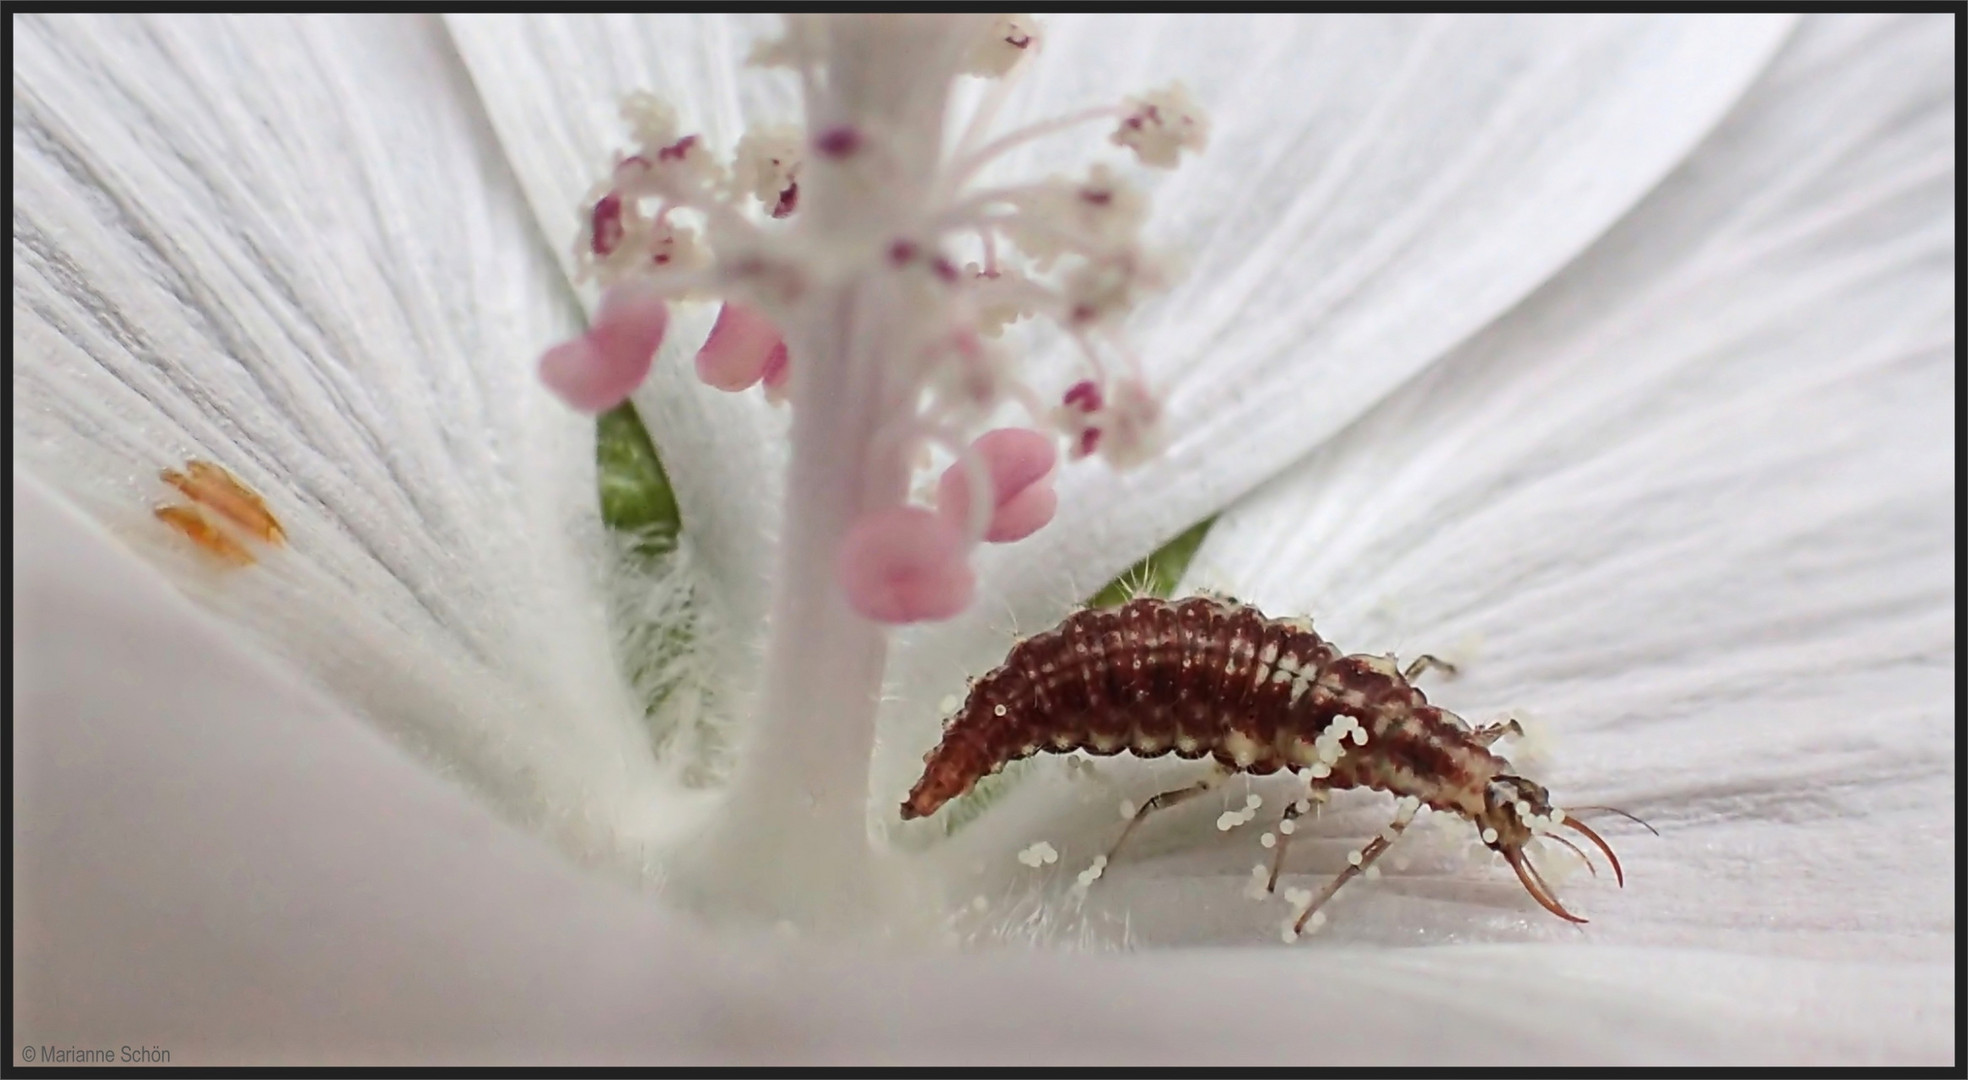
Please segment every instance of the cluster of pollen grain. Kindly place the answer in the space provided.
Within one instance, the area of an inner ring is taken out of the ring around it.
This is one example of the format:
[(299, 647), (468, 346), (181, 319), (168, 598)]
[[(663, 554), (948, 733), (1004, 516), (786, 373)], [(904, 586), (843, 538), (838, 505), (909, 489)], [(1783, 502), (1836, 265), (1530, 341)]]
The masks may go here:
[(1217, 819), (1216, 826), (1219, 831), (1228, 831), (1253, 821), (1263, 801), (1258, 795), (1251, 794), (1246, 799), (1244, 807), (1239, 810), (1223, 812)]
[(1308, 764), (1307, 770), (1314, 779), (1323, 779), (1331, 775), (1334, 767), (1347, 752), (1346, 742), (1350, 734), (1355, 745), (1364, 745), (1367, 739), (1366, 732), (1354, 717), (1341, 713), (1313, 742), (1313, 752), (1315, 759)]
[[(1142, 243), (1149, 198), (1110, 164), (1025, 183), (980, 185), (979, 178), (1009, 151), (1085, 123), (1112, 123), (1111, 142), (1150, 168), (1171, 168), (1207, 143), (1208, 121), (1180, 83), (992, 137), (990, 129), (1010, 79), (1043, 41), (1039, 24), (1026, 14), (940, 20), (789, 17), (785, 36), (755, 48), (754, 62), (798, 70), (809, 114), (830, 117), (819, 131), (778, 123), (753, 128), (725, 159), (663, 102), (638, 92), (621, 105), (631, 141), (586, 196), (575, 251), (579, 277), (599, 284), (605, 300), (589, 333), (549, 351), (540, 369), (547, 384), (580, 409), (612, 408), (643, 378), (666, 325), (660, 303), (691, 296), (725, 301), (719, 324), (696, 357), (699, 377), (721, 390), (741, 391), (763, 382), (769, 397), (786, 396), (794, 367), (809, 363), (852, 385), (885, 385), (883, 413), (869, 419), (899, 462), (952, 460), (929, 520), (872, 507), (846, 545), (842, 584), (858, 612), (886, 623), (949, 617), (973, 595), (964, 560), (978, 542), (1012, 543), (1051, 519), (1054, 446), (1127, 468), (1159, 451), (1161, 403), (1119, 328), (1131, 310), (1170, 283), (1169, 263)], [(950, 46), (947, 82), (966, 74), (998, 79), (950, 149), (943, 151), (943, 96), (864, 102), (850, 87), (880, 85), (885, 64), (919, 85), (932, 37)], [(1020, 352), (1000, 338), (1022, 319), (1052, 323), (1079, 352), (1081, 371), (1042, 386), (1023, 377)], [(843, 287), (880, 300), (885, 325), (843, 332)], [(1020, 430), (1047, 447), (987, 447), (977, 434), (1006, 411), (1022, 415)], [(837, 358), (828, 351), (871, 331), (886, 338)], [(894, 369), (878, 377), (832, 368), (869, 363)], [(861, 69), (850, 79), (828, 69), (849, 62)], [(915, 166), (927, 156), (935, 168), (926, 179)]]
[(1028, 867), (1035, 868), (1056, 863), (1059, 857), (1058, 852), (1049, 841), (1037, 841), (1019, 852), (1017, 858), (1020, 863)]
[(182, 470), (162, 469), (158, 477), (190, 502), (158, 504), (152, 513), (161, 522), (219, 562), (240, 568), (258, 562), (255, 546), (285, 546), (285, 530), (259, 494), (220, 465), (197, 459), (187, 460)]
[(1105, 854), (1096, 856), (1086, 869), (1080, 872), (1077, 876), (1074, 888), (1083, 895), (1103, 875), (1109, 859)]

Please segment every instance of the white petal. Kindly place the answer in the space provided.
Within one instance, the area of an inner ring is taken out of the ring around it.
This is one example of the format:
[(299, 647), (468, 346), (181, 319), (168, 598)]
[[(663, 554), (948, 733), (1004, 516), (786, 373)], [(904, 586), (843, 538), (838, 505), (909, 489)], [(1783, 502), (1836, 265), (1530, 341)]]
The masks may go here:
[(1947, 999), (1944, 965), (1816, 964), (1650, 950), (1555, 948), (1193, 950), (1129, 957), (1031, 954), (894, 958), (877, 949), (850, 954), (720, 935), (679, 923), (634, 896), (580, 874), (533, 840), (496, 823), (457, 792), (203, 618), (28, 482), (16, 488), (15, 734), (14, 1017), (25, 1044), (165, 1047), (173, 1065), (228, 1063), (1062, 1063), (1766, 1061), (1944, 1062), (1950, 1044), (1933, 1004)]
[[(441, 29), (416, 19), (208, 20), (115, 18), (15, 20), (14, 417), (17, 459), (212, 606), (267, 636), (345, 699), (518, 814), (560, 817), (552, 826), (579, 841), (594, 830), (587, 817), (639, 815), (652, 776), (647, 736), (614, 668), (592, 577), (600, 563), (591, 420), (567, 412), (536, 387), (531, 358), (579, 319), (500, 160)], [(232, 574), (210, 569), (149, 514), (168, 494), (155, 475), (191, 456), (217, 461), (265, 493), (292, 545)]]
[(1595, 940), (1706, 945), (1791, 955), (1919, 958), (1951, 947), (1955, 650), (1954, 59), (1945, 22), (1921, 19), (1810, 20), (1730, 120), (1641, 207), (1548, 288), (1218, 523), (1191, 575), (1284, 613), (1310, 613), (1328, 638), (1355, 652), (1439, 653), (1465, 663), (1461, 680), (1423, 679), (1432, 697), (1476, 720), (1525, 709), (1560, 736), (1541, 774), (1560, 801), (1618, 805), (1660, 826), (1662, 840), (1606, 818), (1629, 872), (1628, 890), (1584, 899)]
[[(1058, 106), (1113, 93), (1131, 59), (1156, 81), (1179, 75), (1216, 114), (1211, 148), (1157, 193), (1157, 221), (1195, 254), (1190, 281), (1129, 329), (1148, 367), (1169, 389), (1171, 448), (1159, 458), (1121, 477), (1089, 463), (1063, 471), (1058, 521), (982, 562), (999, 595), (941, 634), (921, 659), (897, 654), (896, 681), (932, 702), (950, 691), (961, 666), (983, 671), (1005, 647), (1004, 625), (1019, 619), (1044, 626), (1123, 567), (1292, 462), (1537, 287), (1627, 211), (1713, 126), (1765, 62), (1789, 24), (1782, 20), (1408, 17), (1330, 20), (1226, 18), (1062, 20), (1035, 73), (1033, 98)], [(898, 786), (932, 736), (934, 713), (919, 701), (900, 705), (893, 758), (877, 769), (877, 792)]]

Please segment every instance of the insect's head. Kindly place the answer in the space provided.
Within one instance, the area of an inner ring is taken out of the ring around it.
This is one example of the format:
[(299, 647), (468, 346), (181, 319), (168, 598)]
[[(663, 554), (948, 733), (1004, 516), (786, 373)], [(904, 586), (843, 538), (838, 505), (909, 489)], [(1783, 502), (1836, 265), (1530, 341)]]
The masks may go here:
[(1619, 881), (1623, 886), (1623, 872), (1615, 854), (1600, 836), (1584, 824), (1552, 808), (1546, 788), (1521, 777), (1498, 774), (1484, 789), (1485, 809), (1476, 819), (1484, 844), (1503, 855), (1533, 899), (1553, 914), (1577, 924), (1588, 921), (1567, 911), (1523, 851), (1533, 837), (1541, 835), (1586, 856), (1578, 848), (1554, 833), (1556, 828), (1565, 827), (1583, 834), (1608, 857)]
[(900, 806), (900, 817), (905, 820), (931, 816), (948, 801), (968, 791), (974, 784), (978, 776), (969, 755), (961, 752), (964, 747), (941, 747), (926, 759), (927, 766), (923, 775)]

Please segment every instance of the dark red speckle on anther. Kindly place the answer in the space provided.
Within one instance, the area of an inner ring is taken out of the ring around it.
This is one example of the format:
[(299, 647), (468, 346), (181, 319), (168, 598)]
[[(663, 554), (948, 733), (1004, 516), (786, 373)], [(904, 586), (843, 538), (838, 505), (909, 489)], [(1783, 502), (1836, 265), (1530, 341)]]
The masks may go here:
[(1064, 394), (1063, 404), (1089, 414), (1099, 410), (1103, 403), (1102, 396), (1098, 386), (1092, 380), (1083, 380), (1069, 388)]
[(625, 234), (622, 218), (623, 206), (620, 194), (610, 192), (596, 202), (591, 214), (591, 250), (596, 256), (607, 257), (619, 246)]
[(799, 193), (799, 184), (795, 181), (789, 184), (779, 195), (776, 203), (770, 212), (770, 216), (776, 219), (782, 219), (791, 215), (797, 208)]
[(946, 258), (940, 256), (932, 261), (931, 266), (932, 272), (942, 281), (946, 283), (955, 283), (960, 277), (957, 267)]
[(699, 137), (695, 135), (687, 135), (674, 143), (661, 149), (658, 154), (659, 160), (667, 162), (682, 160), (699, 141)]
[(815, 149), (823, 156), (835, 159), (843, 158), (853, 154), (859, 150), (863, 141), (862, 133), (850, 126), (838, 126), (820, 133), (814, 140)]
[(897, 267), (905, 266), (916, 258), (919, 252), (917, 245), (909, 240), (899, 239), (891, 243), (888, 252), (888, 257), (891, 264)]

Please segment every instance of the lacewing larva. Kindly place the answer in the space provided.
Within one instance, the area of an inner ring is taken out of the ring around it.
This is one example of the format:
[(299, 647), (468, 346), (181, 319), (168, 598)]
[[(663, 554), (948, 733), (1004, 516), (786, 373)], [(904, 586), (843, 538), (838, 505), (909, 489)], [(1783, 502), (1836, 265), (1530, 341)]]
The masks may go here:
[[(1302, 912), (1286, 936), (1294, 937), (1343, 884), (1367, 871), (1425, 806), (1470, 820), (1485, 845), (1503, 856), (1533, 899), (1560, 919), (1586, 922), (1563, 907), (1523, 850), (1538, 835), (1584, 853), (1555, 834), (1560, 827), (1577, 831), (1606, 855), (1622, 885), (1623, 872), (1611, 848), (1591, 828), (1551, 806), (1546, 788), (1513, 773), (1509, 762), (1491, 748), (1502, 735), (1521, 732), (1514, 720), (1473, 728), (1455, 714), (1431, 704), (1411, 680), (1429, 665), (1454, 670), (1429, 656), (1402, 670), (1389, 657), (1342, 654), (1314, 632), (1308, 620), (1268, 618), (1254, 607), (1214, 596), (1181, 599), (1137, 598), (1115, 608), (1081, 610), (1053, 629), (1019, 642), (996, 669), (974, 682), (900, 811), (905, 819), (927, 816), (1006, 763), (1041, 752), (1214, 757), (1219, 774), (1189, 787), (1162, 793), (1133, 812), (1107, 860), (1146, 815), (1201, 793), (1232, 772), (1267, 775), (1283, 769), (1306, 775), (1310, 791), (1283, 814), (1288, 822), (1331, 790), (1368, 787), (1400, 798), (1401, 811)], [(1292, 827), (1280, 827), (1266, 891), (1274, 891)]]
[(232, 566), (249, 566), (258, 561), (249, 541), (274, 546), (284, 546), (286, 538), (284, 529), (261, 495), (220, 465), (197, 459), (187, 460), (182, 471), (167, 468), (159, 471), (159, 478), (188, 498), (189, 504), (161, 504), (152, 509), (156, 518), (211, 556)]

